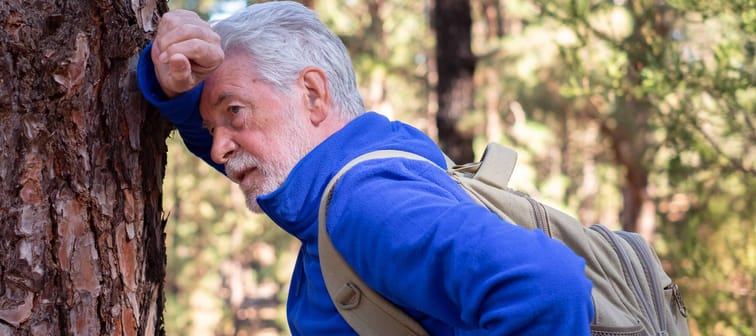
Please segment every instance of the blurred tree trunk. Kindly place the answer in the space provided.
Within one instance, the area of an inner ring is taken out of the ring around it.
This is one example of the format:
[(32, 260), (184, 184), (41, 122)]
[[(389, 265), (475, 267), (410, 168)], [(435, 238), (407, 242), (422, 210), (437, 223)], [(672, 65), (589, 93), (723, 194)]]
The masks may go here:
[[(388, 62), (391, 56), (391, 51), (388, 47), (384, 30), (384, 21), (382, 15), (384, 11), (384, 0), (367, 0), (366, 3), (370, 20), (365, 30), (362, 42), (364, 50), (369, 50), (376, 58), (382, 62)], [(369, 81), (367, 93), (364, 98), (367, 110), (377, 111), (393, 119), (393, 112), (390, 106), (386, 101), (387, 83), (387, 66), (380, 63), (381, 66), (375, 66), (369, 74)]]
[(163, 285), (165, 262), (161, 193), (166, 151), (165, 142), (170, 126), (155, 113), (150, 113), (138, 90), (133, 73), (137, 55), (155, 28), (156, 14), (166, 11), (166, 2), (160, 1), (84, 0), (60, 2), (8, 0), (0, 2), (0, 47), (3, 51), (0, 64), (0, 182), (0, 335), (162, 335)]
[(436, 89), (438, 96), (438, 109), (436, 115), (436, 122), (438, 129), (438, 136), (441, 147), (454, 161), (462, 163), (472, 161), (474, 157), (472, 145), (473, 140), (472, 127), (465, 127), (460, 123), (465, 114), (469, 112), (473, 105), (474, 73), (477, 60), (471, 49), (471, 39), (472, 22), (471, 9), (469, 0), (435, 0), (432, 12), (431, 24), (435, 32), (436, 38), (436, 63), (438, 78)]
[(652, 241), (655, 228), (655, 219), (656, 213), (655, 206), (648, 192), (649, 182), (649, 171), (643, 160), (646, 151), (650, 150), (645, 140), (649, 137), (647, 124), (649, 115), (650, 103), (643, 98), (628, 96), (618, 102), (616, 114), (622, 122), (618, 123), (621, 127), (613, 127), (604, 120), (601, 130), (610, 140), (612, 150), (619, 165), (624, 167), (623, 206), (620, 221), (624, 230), (638, 232), (648, 241)]
[[(488, 142), (498, 142), (501, 140), (503, 133), (501, 113), (502, 99), (502, 83), (500, 69), (493, 67), (485, 67), (484, 74), (485, 114), (485, 135)], [(497, 43), (503, 38), (505, 33), (504, 28), (505, 12), (499, 0), (484, 0), (480, 4), (485, 24), (485, 38), (492, 43)]]
[[(644, 88), (644, 73), (665, 67), (660, 63), (666, 59), (665, 53), (670, 48), (669, 35), (670, 23), (673, 19), (665, 2), (637, 1), (626, 1), (622, 5), (630, 16), (631, 28), (628, 35), (619, 39), (590, 21), (588, 7), (574, 2), (552, 5), (545, 4), (540, 7), (545, 13), (571, 28), (581, 41), (586, 42), (593, 36), (626, 58), (619, 86), (607, 86), (602, 83), (603, 78), (591, 81), (591, 74), (584, 78), (594, 87), (587, 86), (588, 92), (595, 92), (589, 98), (589, 117), (599, 124), (602, 137), (607, 139), (616, 164), (622, 168), (624, 182), (622, 186), (623, 204), (620, 220), (623, 229), (640, 233), (646, 240), (652, 241), (656, 227), (656, 207), (649, 190), (649, 176), (655, 152), (658, 148), (650, 121), (657, 108)], [(573, 53), (569, 62), (581, 69), (579, 61)]]
[(625, 169), (625, 183), (623, 189), (623, 208), (620, 220), (624, 230), (640, 233), (648, 241), (652, 241), (656, 227), (656, 208), (649, 192), (649, 153), (655, 152), (648, 140), (652, 138), (649, 120), (654, 108), (648, 96), (638, 94), (634, 88), (641, 87), (643, 78), (641, 74), (646, 66), (656, 66), (655, 62), (664, 58), (665, 46), (664, 40), (668, 38), (669, 28), (663, 3), (646, 7), (632, 1), (625, 4), (628, 12), (632, 13), (635, 23), (631, 34), (622, 42), (628, 61), (626, 69), (623, 95), (616, 99), (614, 123), (602, 122), (601, 131), (609, 138), (616, 160)]

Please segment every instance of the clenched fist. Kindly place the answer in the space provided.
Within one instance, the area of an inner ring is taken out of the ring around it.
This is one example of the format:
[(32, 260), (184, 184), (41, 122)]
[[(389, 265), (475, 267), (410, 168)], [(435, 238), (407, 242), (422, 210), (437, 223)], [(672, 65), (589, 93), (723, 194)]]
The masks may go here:
[(224, 53), (220, 46), (220, 37), (212, 30), (210, 25), (193, 12), (185, 10), (174, 10), (165, 14), (160, 21), (156, 37), (152, 46), (151, 57), (154, 64), (157, 78), (165, 94), (169, 97), (174, 97), (195, 87), (223, 62)]

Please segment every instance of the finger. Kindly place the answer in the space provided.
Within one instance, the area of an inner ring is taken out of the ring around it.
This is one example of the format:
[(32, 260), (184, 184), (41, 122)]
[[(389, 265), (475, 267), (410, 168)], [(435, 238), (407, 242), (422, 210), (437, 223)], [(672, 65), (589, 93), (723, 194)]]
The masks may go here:
[(182, 81), (190, 79), (191, 75), (191, 64), (188, 58), (181, 54), (173, 54), (168, 60), (169, 72), (172, 78), (176, 80)]
[(154, 43), (152, 49), (151, 55), (154, 64), (159, 64), (159, 63), (163, 64), (168, 62), (169, 55), (165, 52), (161, 50), (157, 44), (158, 43)]
[(186, 10), (178, 9), (164, 14), (160, 19), (158, 26), (158, 35), (162, 33), (170, 31), (179, 28), (184, 25), (189, 24), (200, 24), (205, 22), (194, 12)]
[(153, 43), (151, 51), (151, 56), (153, 63), (154, 64), (165, 63), (160, 60), (160, 57), (162, 53), (162, 51), (157, 44), (158, 43)]
[(164, 93), (169, 97), (173, 97), (192, 88), (194, 86), (191, 71), (191, 66), (187, 58), (180, 54), (176, 54), (165, 63), (155, 63), (155, 70), (157, 78)]
[(159, 32), (155, 39), (155, 42), (161, 50), (165, 51), (174, 44), (196, 39), (205, 41), (209, 43), (220, 43), (220, 38), (211, 28), (207, 23), (201, 21), (199, 22), (188, 22), (172, 28), (164, 30)]
[(164, 57), (171, 58), (175, 55), (182, 55), (199, 68), (197, 70), (209, 69), (212, 70), (221, 64), (224, 58), (224, 54), (219, 44), (215, 43), (209, 43), (206, 41), (194, 39), (172, 44), (167, 50), (163, 50)]

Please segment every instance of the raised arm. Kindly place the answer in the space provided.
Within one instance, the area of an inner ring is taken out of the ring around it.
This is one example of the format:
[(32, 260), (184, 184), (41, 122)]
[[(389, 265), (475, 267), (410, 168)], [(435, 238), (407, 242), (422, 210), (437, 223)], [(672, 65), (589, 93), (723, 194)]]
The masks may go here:
[(159, 109), (160, 113), (171, 121), (178, 130), (187, 148), (194, 154), (221, 172), (225, 173), (223, 166), (212, 161), (210, 155), (212, 144), (212, 136), (203, 126), (198, 106), (202, 89), (202, 81), (223, 62), (224, 54), (220, 46), (220, 38), (212, 30), (209, 24), (201, 19), (193, 12), (182, 10), (176, 10), (165, 14), (161, 19), (155, 40), (143, 50), (138, 64), (137, 75), (140, 88), (145, 99)]

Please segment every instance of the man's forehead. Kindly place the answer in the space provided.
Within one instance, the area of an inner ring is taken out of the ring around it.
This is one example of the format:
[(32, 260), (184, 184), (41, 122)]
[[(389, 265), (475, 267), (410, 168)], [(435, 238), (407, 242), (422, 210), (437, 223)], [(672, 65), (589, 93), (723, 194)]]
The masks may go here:
[(208, 101), (208, 102), (212, 108), (213, 108), (217, 107), (221, 105), (227, 100), (236, 97), (237, 95), (232, 92), (227, 91), (223, 91), (213, 97), (212, 95), (209, 97), (210, 101)]
[(237, 76), (225, 78), (215, 76), (212, 78), (208, 78), (204, 83), (200, 97), (200, 106), (207, 108), (213, 108), (218, 106), (230, 98), (246, 96), (249, 91), (251, 91), (251, 85), (255, 83), (256, 80)]

